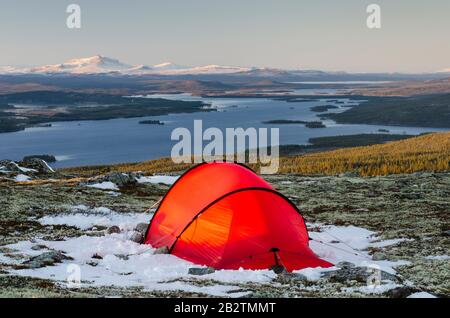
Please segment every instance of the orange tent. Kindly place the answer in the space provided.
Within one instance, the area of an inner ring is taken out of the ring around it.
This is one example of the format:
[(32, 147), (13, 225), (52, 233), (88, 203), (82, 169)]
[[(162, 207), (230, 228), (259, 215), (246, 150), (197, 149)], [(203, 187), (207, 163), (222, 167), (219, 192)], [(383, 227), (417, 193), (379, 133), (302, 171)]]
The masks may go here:
[(204, 163), (194, 167), (181, 176), (169, 190), (161, 202), (150, 223), (145, 242), (156, 248), (167, 246), (172, 254), (194, 263), (213, 267), (217, 269), (266, 269), (276, 265), (284, 266), (288, 271), (309, 267), (328, 267), (333, 265), (317, 257), (308, 246), (309, 238), (304, 220), (296, 206), (250, 169), (240, 164), (228, 163)]

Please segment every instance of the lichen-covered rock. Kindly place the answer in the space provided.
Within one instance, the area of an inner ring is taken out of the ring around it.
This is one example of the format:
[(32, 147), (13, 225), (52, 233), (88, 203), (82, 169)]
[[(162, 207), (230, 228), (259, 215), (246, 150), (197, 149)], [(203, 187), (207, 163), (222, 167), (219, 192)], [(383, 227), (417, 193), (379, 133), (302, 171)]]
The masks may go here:
[(26, 268), (34, 269), (37, 268), (54, 265), (56, 263), (60, 263), (64, 260), (70, 260), (74, 259), (70, 257), (65, 255), (60, 251), (49, 251), (34, 257), (33, 257), (27, 261), (25, 261), (22, 265)]
[(100, 179), (101, 182), (109, 181), (117, 185), (119, 188), (127, 186), (132, 186), (136, 184), (137, 182), (137, 175), (134, 173), (124, 173), (114, 172), (108, 174), (101, 178)]
[(376, 268), (367, 266), (355, 266), (354, 264), (346, 263), (340, 263), (336, 266), (339, 267), (337, 270), (327, 271), (322, 274), (322, 278), (324, 278), (332, 282), (336, 282), (343, 283), (351, 281), (355, 281), (361, 283), (368, 283), (371, 278), (379, 275), (380, 280), (398, 281), (398, 278), (396, 276), (380, 270)]

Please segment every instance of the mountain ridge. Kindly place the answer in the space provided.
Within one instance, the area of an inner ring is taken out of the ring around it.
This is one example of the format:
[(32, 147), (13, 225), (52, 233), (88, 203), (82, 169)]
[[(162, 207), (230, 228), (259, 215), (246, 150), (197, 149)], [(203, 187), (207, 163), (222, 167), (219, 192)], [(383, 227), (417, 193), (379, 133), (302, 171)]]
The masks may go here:
[(49, 64), (40, 66), (26, 67), (20, 67), (6, 66), (0, 67), (0, 73), (5, 74), (61, 74), (65, 73), (70, 74), (100, 74), (117, 73), (127, 75), (136, 75), (159, 74), (163, 75), (192, 74), (224, 74), (244, 72), (251, 70), (255, 68), (232, 66), (215, 65), (215, 64), (200, 66), (184, 66), (169, 62), (165, 62), (157, 64), (151, 66), (142, 64), (134, 65), (124, 63), (117, 59), (108, 57), (101, 55), (96, 55), (88, 57), (70, 59), (62, 63), (56, 64)]

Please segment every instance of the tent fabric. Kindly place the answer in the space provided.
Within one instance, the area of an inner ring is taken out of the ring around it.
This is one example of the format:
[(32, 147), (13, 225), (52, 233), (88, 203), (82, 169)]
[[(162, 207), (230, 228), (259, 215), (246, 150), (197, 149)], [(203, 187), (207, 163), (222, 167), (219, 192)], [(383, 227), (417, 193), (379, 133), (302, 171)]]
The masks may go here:
[(205, 163), (194, 167), (181, 176), (164, 197), (151, 222), (144, 242), (156, 248), (167, 246), (172, 254), (197, 264), (210, 266), (219, 269), (265, 269), (277, 265), (283, 266), (289, 271), (309, 267), (328, 267), (333, 265), (316, 256), (309, 247), (309, 239), (305, 223), (297, 208), (286, 198), (265, 181), (248, 168), (242, 165), (230, 163)]

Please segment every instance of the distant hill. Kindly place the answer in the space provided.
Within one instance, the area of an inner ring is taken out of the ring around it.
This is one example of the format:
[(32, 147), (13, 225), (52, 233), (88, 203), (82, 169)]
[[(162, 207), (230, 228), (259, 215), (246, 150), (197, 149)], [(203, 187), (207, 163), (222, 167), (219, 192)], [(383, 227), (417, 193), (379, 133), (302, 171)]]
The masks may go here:
[(450, 128), (450, 94), (445, 94), (441, 95), (432, 95), (408, 97), (398, 97), (370, 98), (369, 100), (342, 113), (324, 114), (320, 116), (330, 118), (340, 123), (361, 124), (373, 124), (384, 125), (424, 127), (446, 128)]
[(450, 93), (450, 77), (447, 78), (422, 81), (408, 81), (388, 83), (382, 87), (374, 88), (364, 88), (356, 89), (351, 92), (358, 95), (373, 96), (411, 96), (418, 95), (441, 94)]

